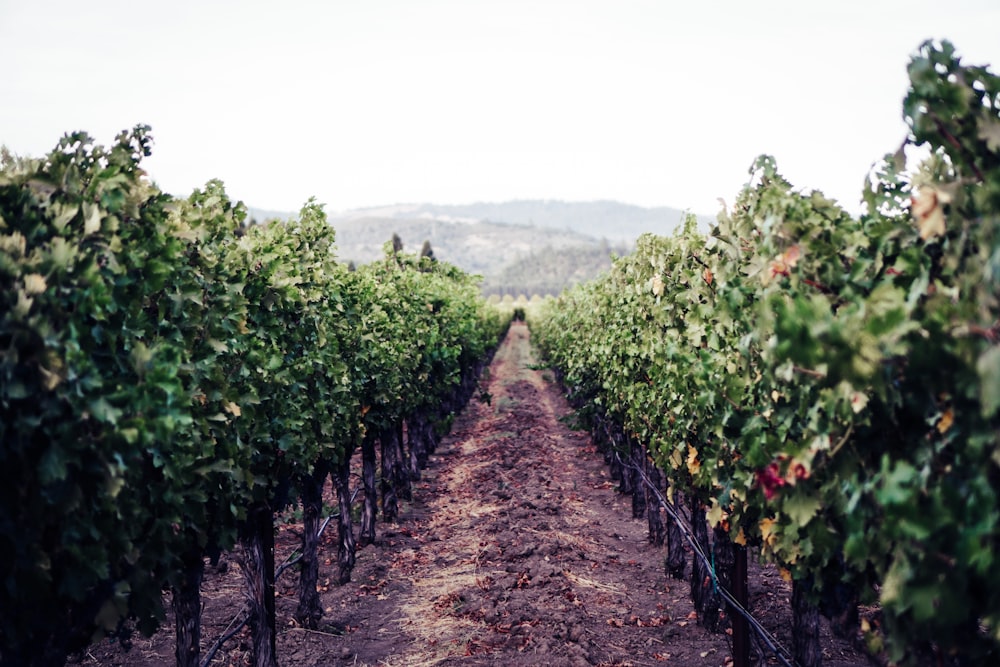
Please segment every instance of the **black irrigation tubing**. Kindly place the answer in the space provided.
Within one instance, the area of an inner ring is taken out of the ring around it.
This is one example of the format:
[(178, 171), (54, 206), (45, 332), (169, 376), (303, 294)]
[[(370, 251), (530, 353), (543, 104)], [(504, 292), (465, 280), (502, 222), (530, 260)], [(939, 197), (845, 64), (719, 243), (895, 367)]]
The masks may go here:
[[(287, 569), (293, 566), (299, 562), (304, 555), (294, 551), (277, 569), (275, 573), (275, 580)], [(339, 511), (338, 513), (327, 516), (317, 533), (317, 537), (321, 536), (329, 523), (335, 516), (339, 516)]]
[[(230, 623), (230, 629), (221, 635), (206, 655), (205, 659), (201, 663), (200, 667), (208, 667), (221, 647), (249, 622), (249, 615), (243, 609)], [(291, 555), (276, 571), (274, 578), (276, 582), (278, 577), (287, 569), (301, 560), (302, 553), (292, 559)], [(339, 516), (339, 511), (327, 516), (317, 533), (317, 537), (321, 536), (332, 519)], [(360, 487), (357, 487), (351, 497), (352, 505), (360, 490)], [(238, 624), (232, 625), (242, 616)]]
[[(230, 629), (219, 638), (207, 654), (200, 667), (207, 667), (215, 657), (215, 655), (227, 641), (240, 631), (247, 623), (249, 619), (249, 615), (245, 610), (240, 612), (230, 623)], [(243, 616), (242, 620), (234, 626), (233, 625), (240, 616)]]
[(783, 647), (777, 639), (766, 630), (763, 626), (724, 586), (720, 585), (715, 569), (714, 559), (710, 559), (703, 551), (688, 527), (688, 521), (682, 519), (678, 512), (657, 487), (651, 483), (644, 470), (632, 463), (623, 461), (618, 451), (614, 449), (614, 455), (620, 464), (637, 472), (643, 480), (644, 485), (654, 493), (660, 505), (671, 517), (698, 558), (700, 558), (711, 574), (715, 588), (732, 609), (748, 621), (759, 639), (774, 656), (786, 667), (796, 667), (794, 660), (789, 651)]

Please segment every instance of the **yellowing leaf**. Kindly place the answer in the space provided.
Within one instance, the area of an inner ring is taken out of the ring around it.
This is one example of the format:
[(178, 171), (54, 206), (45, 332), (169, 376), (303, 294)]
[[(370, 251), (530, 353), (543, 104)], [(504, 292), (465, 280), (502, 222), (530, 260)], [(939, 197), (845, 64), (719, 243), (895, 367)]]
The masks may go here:
[(954, 422), (954, 413), (952, 408), (948, 408), (942, 415), (936, 426), (939, 433), (944, 434), (950, 429)]
[(1000, 407), (1000, 347), (992, 346), (981, 355), (976, 364), (976, 369), (980, 379), (980, 385), (979, 390), (982, 416), (987, 418), (991, 417)]
[(48, 391), (54, 390), (65, 378), (66, 372), (66, 368), (63, 360), (54, 353), (50, 353), (47, 357), (47, 368), (43, 366), (39, 367), (43, 388)]
[(79, 205), (71, 205), (63, 203), (54, 206), (52, 210), (55, 215), (53, 222), (53, 226), (61, 233), (69, 222), (76, 216), (79, 211)]
[(71, 246), (64, 237), (55, 237), (51, 242), (49, 252), (53, 265), (58, 268), (64, 270), (70, 268), (71, 264), (77, 255), (77, 250), (75, 246)]
[(747, 542), (746, 536), (742, 527), (741, 527), (737, 535), (733, 540), (734, 543), (741, 546), (746, 546)]
[(18, 295), (17, 302), (12, 310), (15, 318), (20, 319), (26, 317), (30, 311), (33, 304), (33, 299), (28, 296), (25, 292), (26, 291), (18, 289)]
[(905, 586), (906, 581), (909, 576), (909, 569), (906, 561), (901, 559), (894, 561), (884, 577), (880, 591), (880, 602), (885, 606), (893, 604), (898, 600)]
[(801, 248), (797, 243), (787, 249), (781, 257), (789, 268), (794, 268), (797, 264), (802, 254)]
[(801, 257), (802, 253), (801, 248), (797, 243), (787, 249), (784, 253), (770, 262), (769, 269), (769, 273), (765, 274), (765, 285), (771, 279), (778, 276), (786, 276), (790, 275), (790, 271), (796, 266)]
[(106, 489), (108, 494), (112, 499), (116, 498), (125, 484), (125, 479), (117, 473), (113, 467), (109, 465), (109, 476), (106, 482)]
[(25, 275), (24, 280), (24, 286), (26, 294), (30, 295), (41, 294), (46, 290), (47, 286), (45, 278), (41, 275), (36, 273)]
[(683, 463), (683, 456), (679, 449), (674, 449), (671, 453), (669, 459), (671, 466), (674, 470), (680, 470)]
[(226, 412), (228, 412), (234, 416), (237, 417), (241, 416), (241, 410), (239, 406), (233, 402), (228, 402), (223, 405)]
[(982, 140), (986, 143), (989, 150), (995, 152), (1000, 152), (1000, 123), (994, 119), (989, 119), (980, 121), (981, 124), (977, 133), (978, 138)]
[(61, 382), (62, 378), (57, 374), (51, 372), (44, 368), (39, 368), (42, 380), (42, 385), (45, 390), (50, 391), (54, 390)]
[(715, 527), (721, 524), (727, 513), (724, 510), (715, 498), (711, 498), (711, 506), (706, 513), (706, 517), (711, 526)]
[(780, 568), (779, 571), (781, 578), (786, 582), (792, 582), (792, 575), (789, 569), (784, 568)]
[(689, 450), (687, 460), (687, 469), (692, 476), (697, 474), (700, 471), (701, 463), (698, 459), (698, 453), (697, 449), (689, 445)]
[(145, 375), (146, 369), (153, 356), (152, 350), (141, 341), (136, 343), (130, 353), (130, 360), (134, 371), (141, 377)]
[(912, 213), (917, 223), (920, 237), (924, 241), (945, 234), (945, 218), (942, 206), (950, 201), (950, 196), (946, 193), (931, 187), (923, 187), (912, 199)]
[(776, 520), (769, 517), (765, 517), (759, 521), (759, 528), (762, 539), (765, 545), (772, 547), (777, 543), (777, 535), (775, 529)]
[(100, 230), (101, 222), (101, 216), (100, 209), (96, 204), (89, 202), (84, 202), (83, 206), (84, 218), (84, 234), (89, 235)]
[(0, 251), (3, 251), (11, 255), (15, 258), (23, 257), (26, 251), (26, 238), (20, 233), (16, 231), (9, 235), (0, 236)]
[(665, 285), (663, 280), (659, 275), (655, 275), (652, 279), (651, 284), (651, 289), (653, 294), (658, 297), (663, 295)]

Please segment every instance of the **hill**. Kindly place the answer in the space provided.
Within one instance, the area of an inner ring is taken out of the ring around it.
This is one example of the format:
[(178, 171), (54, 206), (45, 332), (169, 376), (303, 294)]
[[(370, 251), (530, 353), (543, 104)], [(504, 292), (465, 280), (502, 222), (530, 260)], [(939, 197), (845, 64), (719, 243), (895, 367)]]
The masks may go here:
[(426, 219), (363, 218), (341, 219), (333, 222), (337, 233), (337, 245), (339, 254), (344, 260), (365, 263), (382, 256), (384, 244), (396, 233), (402, 240), (406, 252), (418, 252), (424, 240), (430, 241), (436, 258), (456, 265), (467, 271), (488, 277), (500, 274), (505, 267), (541, 248), (596, 248), (600, 246), (600, 240), (575, 232), (493, 222), (460, 223)]
[(486, 296), (551, 295), (557, 295), (568, 287), (589, 280), (610, 269), (613, 257), (626, 254), (632, 249), (627, 245), (613, 246), (604, 241), (596, 246), (573, 246), (561, 248), (546, 247), (534, 250), (505, 267), (497, 274), (486, 277), (482, 289)]
[[(572, 231), (599, 239), (604, 237), (613, 243), (633, 243), (642, 233), (649, 232), (664, 235), (671, 233), (682, 221), (686, 215), (684, 211), (669, 207), (646, 208), (614, 201), (570, 202), (551, 200), (516, 200), (500, 203), (478, 203), (462, 205), (409, 204), (357, 210), (330, 215), (335, 224), (339, 221), (368, 217), (399, 219), (430, 219), (452, 222), (500, 222)], [(713, 217), (701, 215), (699, 219), (706, 228), (712, 221)]]
[[(645, 208), (612, 201), (570, 202), (547, 200), (517, 200), (508, 202), (459, 205), (405, 204), (330, 213), (329, 218), (336, 230), (339, 256), (345, 261), (365, 263), (382, 256), (384, 244), (396, 233), (403, 240), (405, 251), (418, 252), (424, 240), (429, 241), (437, 258), (484, 277), (484, 294), (553, 294), (572, 284), (590, 279), (609, 267), (611, 254), (627, 254), (641, 233), (671, 234), (686, 216), (683, 211), (669, 207)], [(292, 214), (250, 208), (250, 218), (259, 221), (274, 218), (289, 218)], [(709, 226), (711, 218), (698, 216), (702, 226)]]

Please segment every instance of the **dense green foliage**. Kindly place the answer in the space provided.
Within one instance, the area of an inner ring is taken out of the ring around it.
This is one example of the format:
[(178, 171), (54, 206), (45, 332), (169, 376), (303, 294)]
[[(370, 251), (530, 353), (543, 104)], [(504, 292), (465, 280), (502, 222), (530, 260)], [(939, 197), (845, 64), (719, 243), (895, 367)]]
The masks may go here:
[(184, 563), (231, 546), (250, 505), (280, 508), (291, 484), (319, 458), (335, 462), (351, 451), (366, 431), (441, 399), (497, 340), (506, 322), (481, 299), (474, 279), (447, 265), (400, 254), (353, 273), (336, 261), (333, 230), (320, 207), (310, 201), (296, 219), (243, 228), (244, 206), (230, 202), (219, 181), (177, 201), (150, 184), (139, 166), (151, 143), (147, 128), (138, 127), (106, 150), (82, 133), (68, 136), (44, 160), (7, 159), (0, 174), (0, 664), (56, 664), (97, 637), (120, 631), (127, 617), (149, 632), (163, 617), (161, 591), (179, 583)]
[(571, 392), (591, 409), (604, 412), (643, 442), (674, 488), (696, 495), (707, 506), (710, 521), (815, 587), (818, 595), (844, 582), (881, 606), (881, 620), (867, 629), (872, 647), (886, 646), (893, 660), (913, 659), (928, 644), (977, 665), (1000, 654), (1000, 497), (1000, 79), (983, 68), (962, 65), (949, 45), (924, 44), (909, 66), (912, 85), (903, 107), (912, 145), (931, 149), (918, 174), (904, 175), (901, 150), (878, 164), (863, 194), (867, 212), (856, 219), (818, 192), (796, 192), (766, 156), (754, 163), (751, 181), (707, 236), (697, 232), (693, 222), (670, 238), (643, 236), (635, 254), (617, 261), (609, 276), (566, 293), (532, 324), (546, 358), (560, 369)]

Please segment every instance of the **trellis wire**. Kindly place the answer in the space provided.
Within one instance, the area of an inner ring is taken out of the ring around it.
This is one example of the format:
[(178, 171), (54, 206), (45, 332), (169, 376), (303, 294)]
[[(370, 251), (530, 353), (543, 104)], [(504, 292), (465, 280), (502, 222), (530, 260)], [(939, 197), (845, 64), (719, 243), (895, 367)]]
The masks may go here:
[(760, 642), (786, 667), (797, 667), (791, 654), (731, 593), (728, 589), (719, 584), (714, 564), (714, 553), (712, 560), (707, 556), (691, 532), (687, 521), (682, 518), (679, 513), (656, 486), (652, 484), (644, 470), (632, 463), (623, 461), (617, 449), (612, 449), (619, 464), (638, 473), (646, 487), (654, 493), (660, 505), (673, 520), (696, 556), (701, 560), (711, 574), (713, 584), (721, 596), (733, 610), (745, 619), (757, 635)]

